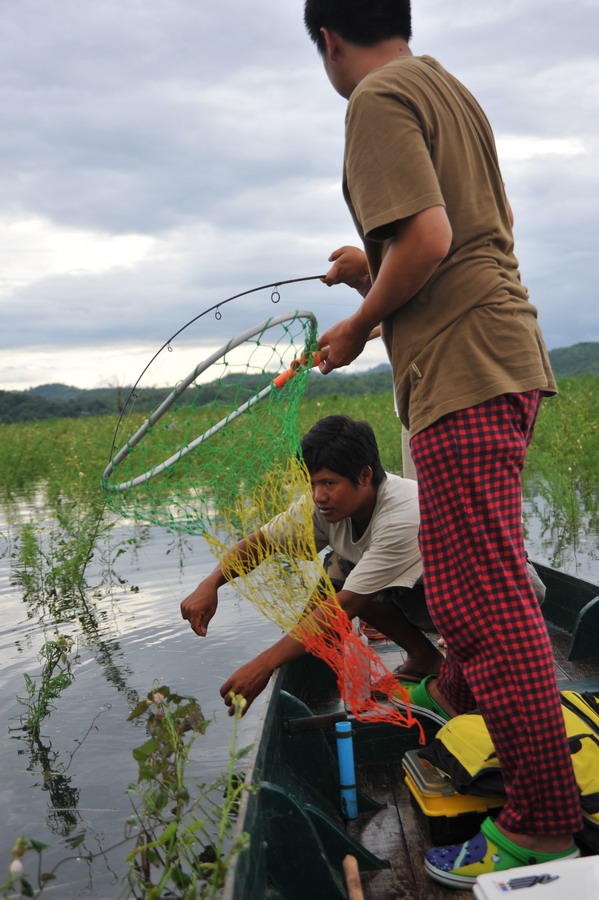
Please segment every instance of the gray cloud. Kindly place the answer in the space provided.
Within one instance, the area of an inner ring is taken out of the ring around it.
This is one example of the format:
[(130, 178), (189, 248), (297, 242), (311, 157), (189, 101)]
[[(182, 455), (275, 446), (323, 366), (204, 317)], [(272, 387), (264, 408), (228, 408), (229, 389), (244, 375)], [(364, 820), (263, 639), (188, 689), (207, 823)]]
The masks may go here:
[[(271, 0), (225, 0), (213, 5), (185, 0), (22, 0), (3, 6), (0, 63), (0, 241), (2, 344), (8, 351), (41, 346), (60, 355), (66, 348), (127, 347), (159, 343), (200, 310), (229, 295), (272, 280), (319, 274), (334, 246), (357, 241), (340, 194), (344, 104), (328, 85), (315, 50), (304, 33), (301, 3), (272, 4)], [(539, 309), (549, 347), (599, 339), (594, 238), (597, 233), (597, 155), (599, 59), (595, 46), (598, 18), (595, 0), (573, 0), (566, 6), (556, 0), (508, 0), (500, 5), (466, 0), (414, 0), (414, 52), (433, 54), (467, 83), (487, 111), (502, 150), (515, 140), (534, 142), (538, 152), (502, 156), (504, 176), (517, 218), (517, 245), (525, 281)], [(102, 267), (87, 260), (87, 249), (71, 237), (78, 231), (101, 240), (126, 235), (147, 236), (151, 248), (128, 265), (119, 259)], [(355, 306), (352, 292), (312, 285), (286, 290), (283, 302), (313, 307), (323, 328)], [(2, 224), (34, 220), (55, 237), (47, 243), (23, 239), (21, 254), (15, 230), (2, 248)], [(269, 313), (269, 297), (240, 301), (228, 321), (243, 328)], [(207, 344), (222, 335), (225, 324), (205, 321), (196, 339)], [(52, 255), (67, 253), (72, 239), (72, 263), (58, 263)], [(562, 141), (552, 148), (541, 141)]]

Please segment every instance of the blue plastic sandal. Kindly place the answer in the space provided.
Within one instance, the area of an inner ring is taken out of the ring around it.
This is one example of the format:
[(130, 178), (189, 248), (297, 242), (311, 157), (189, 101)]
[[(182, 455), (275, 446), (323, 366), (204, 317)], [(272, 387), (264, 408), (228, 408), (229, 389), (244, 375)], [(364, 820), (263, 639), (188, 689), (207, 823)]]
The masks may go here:
[(471, 840), (458, 844), (434, 848), (425, 854), (425, 870), (436, 881), (452, 888), (467, 888), (472, 886), (479, 875), (503, 871), (522, 866), (577, 858), (580, 854), (576, 846), (559, 853), (546, 853), (529, 850), (513, 842), (498, 829), (492, 819), (486, 818), (482, 824), (480, 832)]

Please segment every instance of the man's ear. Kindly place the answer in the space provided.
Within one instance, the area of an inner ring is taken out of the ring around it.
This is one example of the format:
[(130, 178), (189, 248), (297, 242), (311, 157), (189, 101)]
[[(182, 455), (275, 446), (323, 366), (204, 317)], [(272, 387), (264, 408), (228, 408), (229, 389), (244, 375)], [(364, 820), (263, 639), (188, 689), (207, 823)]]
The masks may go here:
[(339, 53), (339, 42), (337, 33), (326, 28), (322, 27), (320, 30), (324, 43), (325, 56), (332, 60), (336, 59)]
[(369, 466), (365, 466), (362, 470), (359, 477), (358, 482), (360, 486), (368, 486), (372, 482), (373, 476), (373, 469)]

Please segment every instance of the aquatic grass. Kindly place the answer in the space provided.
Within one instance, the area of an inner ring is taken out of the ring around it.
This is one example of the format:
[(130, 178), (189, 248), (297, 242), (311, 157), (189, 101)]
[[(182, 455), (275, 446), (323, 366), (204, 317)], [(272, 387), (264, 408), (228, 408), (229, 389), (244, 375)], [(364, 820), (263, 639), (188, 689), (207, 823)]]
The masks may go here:
[(25, 596), (40, 596), (43, 592), (43, 557), (37, 533), (37, 526), (32, 523), (27, 523), (22, 526), (14, 551), (10, 554), (13, 560), (12, 569), (12, 583), (21, 587)]
[(528, 464), (532, 471), (549, 478), (558, 472), (567, 476), (572, 484), (580, 490), (596, 488), (597, 476), (597, 464), (599, 460), (599, 376), (590, 376), (559, 380), (560, 394), (542, 404), (529, 454)]
[[(64, 840), (63, 845), (68, 854), (44, 872), (43, 855), (50, 845), (21, 836), (14, 842), (6, 882), (0, 886), (1, 897), (39, 897), (48, 885), (56, 887), (57, 873), (62, 865), (75, 859), (89, 863), (135, 840), (136, 845), (126, 858), (129, 868), (120, 896), (151, 900), (217, 900), (232, 859), (247, 847), (249, 834), (232, 839), (235, 818), (243, 793), (257, 788), (250, 787), (239, 772), (239, 763), (251, 747), (238, 748), (238, 726), (245, 702), (241, 697), (233, 697), (235, 716), (227, 766), (210, 785), (194, 781), (188, 774), (191, 750), (197, 738), (204, 733), (208, 725), (197, 702), (193, 697), (178, 695), (167, 686), (155, 686), (128, 716), (130, 721), (145, 718), (149, 738), (132, 751), (138, 766), (138, 781), (127, 789), (134, 808), (122, 839), (110, 847), (88, 852), (86, 844), (88, 825), (79, 833)], [(72, 753), (71, 758), (95, 726), (97, 714), (83, 738)], [(35, 870), (35, 876), (25, 870), (28, 861)]]
[(575, 554), (583, 541), (588, 555), (597, 555), (597, 548), (589, 544), (599, 532), (599, 378), (594, 376), (560, 379), (558, 396), (542, 404), (525, 468), (523, 488), (528, 517), (532, 516), (540, 523), (543, 536), (552, 547), (552, 564), (560, 567), (573, 548)]
[(45, 641), (39, 652), (39, 657), (42, 662), (42, 668), (38, 677), (24, 673), (27, 693), (27, 697), (17, 697), (17, 701), (26, 708), (26, 712), (20, 717), (21, 727), (35, 738), (39, 738), (41, 724), (55, 706), (56, 701), (73, 680), (71, 651), (75, 643), (69, 635), (57, 634), (55, 640)]
[(59, 419), (0, 425), (0, 496), (7, 505), (23, 499), (32, 499), (41, 486), (51, 502), (59, 498), (78, 496), (100, 497), (100, 475), (107, 461), (115, 423), (111, 417), (91, 417), (76, 419)]
[(112, 526), (102, 522), (104, 514), (103, 508), (96, 503), (87, 504), (83, 503), (59, 503), (53, 523), (45, 529), (31, 522), (22, 525), (16, 538), (12, 556), (11, 580), (13, 584), (22, 588), (24, 601), (34, 600), (36, 606), (61, 597), (80, 597), (86, 589), (85, 570), (92, 556), (101, 531), (107, 532)]
[[(50, 498), (76, 496), (101, 496), (100, 475), (107, 464), (117, 417), (99, 416), (0, 425), (0, 494), (7, 503), (24, 496), (31, 498), (42, 485)], [(595, 475), (598, 449), (597, 426), (599, 415), (599, 376), (581, 376), (559, 380), (560, 395), (543, 404), (529, 458), (528, 468), (544, 465), (553, 457), (554, 463), (572, 465), (580, 476)], [(393, 394), (390, 389), (388, 393), (355, 395), (331, 394), (304, 400), (299, 408), (299, 425), (301, 434), (323, 416), (338, 412), (369, 421), (376, 433), (384, 466), (391, 472), (401, 472), (401, 425), (394, 412)], [(137, 427), (137, 419), (131, 419), (123, 431), (124, 438)]]
[[(586, 531), (596, 534), (599, 526), (599, 492), (597, 475), (599, 458), (599, 376), (587, 376), (559, 380), (559, 397), (543, 404), (525, 470), (524, 492), (527, 502), (527, 517), (540, 517), (545, 534), (560, 546), (566, 546), (571, 536)], [(0, 494), (8, 505), (15, 507), (23, 497), (43, 503), (40, 514), (77, 517), (77, 509), (103, 507), (104, 499), (100, 485), (100, 476), (107, 462), (117, 418), (107, 416), (0, 425)], [(392, 390), (381, 394), (348, 396), (334, 393), (302, 401), (299, 410), (299, 429), (301, 434), (322, 416), (341, 411), (353, 417), (368, 420), (377, 434), (383, 464), (388, 471), (401, 473), (401, 426), (393, 411)], [(54, 580), (61, 581), (61, 574), (85, 567), (83, 542), (78, 540), (78, 547), (66, 547), (62, 571), (55, 571)], [(126, 424), (126, 431), (134, 430), (137, 420), (133, 416)], [(92, 533), (87, 523), (82, 523), (79, 533)], [(73, 567), (66, 562), (66, 557), (73, 559)], [(33, 574), (31, 567), (22, 574)], [(168, 494), (167, 477), (164, 484)]]
[[(0, 425), (0, 494), (8, 508), (17, 509), (20, 500), (37, 501), (41, 519), (52, 516), (66, 524), (65, 536), (69, 531), (68, 520), (77, 525), (63, 541), (55, 534), (50, 540), (56, 548), (54, 563), (48, 566), (48, 574), (59, 590), (68, 590), (78, 582), (84, 588), (82, 574), (93, 547), (94, 527), (90, 524), (96, 514), (98, 526), (109, 528), (115, 521), (100, 513), (105, 504), (99, 478), (107, 462), (117, 418), (106, 416)], [(525, 516), (539, 520), (547, 540), (554, 540), (556, 547), (555, 564), (559, 564), (566, 546), (585, 532), (596, 535), (599, 530), (599, 376), (585, 376), (559, 380), (559, 397), (543, 404), (524, 474)], [(303, 433), (322, 416), (341, 411), (353, 417), (369, 421), (377, 436), (384, 467), (391, 472), (402, 472), (401, 426), (394, 413), (391, 389), (388, 393), (350, 396), (334, 393), (304, 400), (299, 408), (299, 432)], [(20, 567), (21, 577), (34, 584), (34, 564)], [(135, 429), (138, 420), (133, 416), (125, 422), (127, 433)], [(23, 533), (21, 547), (28, 541), (32, 551), (32, 531)], [(169, 489), (167, 476), (164, 480), (165, 499)], [(90, 537), (88, 550), (84, 536)]]

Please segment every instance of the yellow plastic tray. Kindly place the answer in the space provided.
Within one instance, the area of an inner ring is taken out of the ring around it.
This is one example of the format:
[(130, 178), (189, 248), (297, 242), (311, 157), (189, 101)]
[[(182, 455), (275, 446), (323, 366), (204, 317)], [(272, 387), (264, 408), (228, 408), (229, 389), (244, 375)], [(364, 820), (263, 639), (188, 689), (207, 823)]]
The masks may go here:
[(406, 772), (405, 782), (410, 792), (424, 814), (428, 817), (453, 817), (472, 812), (484, 813), (489, 810), (501, 808), (505, 802), (505, 798), (499, 797), (481, 797), (456, 793), (449, 795), (435, 794), (424, 794), (418, 787), (410, 774)]

